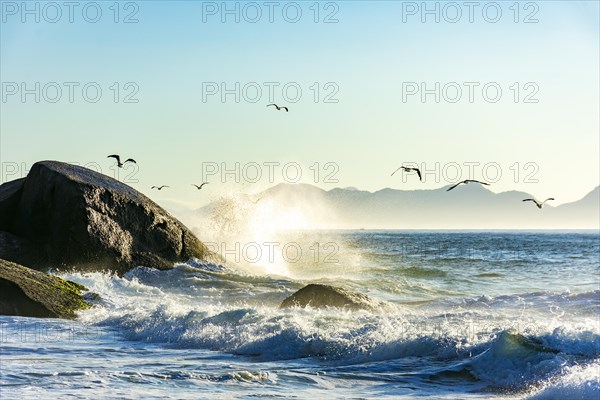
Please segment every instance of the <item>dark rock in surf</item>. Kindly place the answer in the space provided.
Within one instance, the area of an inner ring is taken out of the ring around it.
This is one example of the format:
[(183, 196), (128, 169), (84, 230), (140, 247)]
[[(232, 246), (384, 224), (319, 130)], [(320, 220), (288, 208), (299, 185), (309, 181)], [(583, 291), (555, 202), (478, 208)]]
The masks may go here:
[(8, 260), (23, 265), (42, 265), (46, 263), (46, 259), (43, 250), (39, 247), (24, 239), (7, 232), (0, 231), (0, 259)]
[(0, 314), (32, 317), (75, 318), (76, 311), (88, 308), (89, 304), (84, 299), (81, 292), (87, 289), (81, 285), (10, 262), (0, 259)]
[(380, 307), (386, 303), (384, 303), (367, 295), (355, 293), (348, 290), (327, 285), (317, 284), (309, 284), (287, 298), (281, 303), (280, 308), (301, 307), (334, 307), (347, 308), (353, 310), (373, 310)]
[[(0, 188), (0, 229), (13, 235), (20, 241), (15, 247), (28, 243), (32, 252), (39, 252), (35, 260), (25, 260), (27, 266), (39, 269), (50, 267), (66, 267), (81, 270), (111, 270), (121, 274), (138, 265), (163, 269), (173, 268), (174, 263), (188, 260), (192, 258), (205, 259), (213, 257), (206, 247), (180, 222), (148, 198), (134, 189), (112, 178), (86, 168), (54, 161), (43, 161), (34, 164), (26, 178), (4, 184)], [(14, 255), (8, 254), (5, 258), (16, 260)], [(10, 252), (4, 249), (0, 254)]]
[(25, 178), (22, 178), (0, 185), (0, 231), (4, 231), (9, 230), (12, 219), (17, 209), (18, 204), (22, 191), (25, 182)]

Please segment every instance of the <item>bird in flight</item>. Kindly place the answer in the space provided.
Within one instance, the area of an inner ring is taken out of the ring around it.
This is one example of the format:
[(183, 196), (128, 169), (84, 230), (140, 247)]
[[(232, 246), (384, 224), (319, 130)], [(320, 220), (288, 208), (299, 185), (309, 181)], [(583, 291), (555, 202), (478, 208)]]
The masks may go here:
[(289, 111), (288, 107), (284, 106), (279, 106), (276, 104), (271, 104), (267, 105), (267, 107), (271, 106), (275, 106), (278, 111), (282, 110), (280, 109), (285, 109), (286, 112), (290, 112)]
[(198, 190), (202, 189), (203, 186), (209, 183), (210, 182), (205, 182), (200, 185), (192, 184), (192, 186), (195, 186)]
[(109, 158), (115, 158), (117, 162), (117, 165), (119, 168), (123, 168), (124, 164), (125, 164), (128, 162), (136, 163), (137, 164), (135, 160), (130, 158), (131, 159), (128, 159), (122, 163), (119, 155), (110, 155), (106, 157)]
[(548, 198), (542, 202), (541, 202), (534, 198), (530, 198), (522, 200), (523, 202), (530, 201), (534, 202), (536, 206), (540, 209), (542, 209), (543, 205), (548, 201), (556, 200), (553, 198)]
[(455, 188), (461, 184), (478, 183), (484, 185), (489, 185), (491, 184), (475, 180), (471, 180), (467, 179), (469, 180), (464, 180), (455, 184), (454, 186), (453, 186), (446, 190), (449, 191)]
[(169, 188), (169, 186), (165, 185), (161, 185), (163, 186), (152, 186), (151, 189), (156, 189), (160, 191), (161, 190), (164, 188)]
[(407, 172), (415, 171), (417, 174), (421, 182), (422, 180), (422, 178), (420, 170), (418, 168), (408, 167), (401, 166), (400, 168), (399, 168), (390, 175), (392, 176), (398, 171), (401, 169)]

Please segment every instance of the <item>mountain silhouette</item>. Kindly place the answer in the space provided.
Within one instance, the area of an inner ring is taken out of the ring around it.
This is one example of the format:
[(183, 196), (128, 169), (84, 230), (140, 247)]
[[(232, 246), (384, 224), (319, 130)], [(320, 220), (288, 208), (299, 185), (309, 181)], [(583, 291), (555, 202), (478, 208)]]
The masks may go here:
[[(520, 191), (511, 191), (496, 193), (481, 185), (464, 185), (458, 190), (445, 192), (450, 185), (441, 188), (429, 190), (399, 190), (387, 188), (374, 192), (362, 191), (355, 188), (337, 188), (327, 191), (309, 184), (291, 184), (281, 183), (254, 196), (262, 199), (260, 203), (272, 206), (300, 210), (310, 217), (316, 227), (324, 229), (358, 229), (362, 228), (373, 229), (600, 229), (600, 187), (597, 187), (580, 200), (554, 207), (549, 202), (540, 210), (530, 203), (521, 201), (533, 195)], [(199, 214), (206, 214), (215, 208), (213, 203), (198, 210)]]

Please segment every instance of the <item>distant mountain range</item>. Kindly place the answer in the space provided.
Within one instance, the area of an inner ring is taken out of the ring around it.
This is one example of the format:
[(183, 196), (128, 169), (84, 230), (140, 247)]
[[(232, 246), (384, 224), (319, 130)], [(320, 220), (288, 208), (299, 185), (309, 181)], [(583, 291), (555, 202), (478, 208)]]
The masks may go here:
[[(296, 215), (300, 213), (311, 222), (311, 227), (322, 229), (485, 229), (600, 229), (600, 186), (578, 201), (554, 207), (548, 202), (541, 211), (531, 202), (522, 202), (523, 199), (533, 197), (528, 193), (516, 191), (493, 193), (485, 187), (477, 184), (463, 185), (449, 192), (445, 191), (449, 186), (431, 190), (398, 190), (386, 188), (375, 192), (362, 191), (355, 188), (337, 188), (327, 191), (308, 184), (279, 184), (245, 200), (245, 208), (251, 212), (252, 207), (270, 207), (278, 209), (280, 214), (287, 211)], [(212, 203), (196, 211), (198, 216), (208, 217), (219, 208), (217, 203)]]

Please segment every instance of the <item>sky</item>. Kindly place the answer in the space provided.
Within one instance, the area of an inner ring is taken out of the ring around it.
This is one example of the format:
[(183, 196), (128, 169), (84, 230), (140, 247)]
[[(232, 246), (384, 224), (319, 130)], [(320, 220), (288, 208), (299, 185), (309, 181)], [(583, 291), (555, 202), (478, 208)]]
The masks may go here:
[[(373, 192), (387, 187), (409, 190), (438, 188), (466, 178), (486, 180), (494, 192), (520, 190), (541, 198), (556, 197), (555, 205), (576, 201), (600, 184), (599, 1), (478, 2), (472, 10), (462, 2), (411, 2), (391, 1), (203, 2), (199, 1), (75, 2), (71, 9), (62, 2), (0, 2), (0, 79), (2, 83), (0, 126), (1, 183), (20, 177), (38, 160), (50, 159), (82, 164), (120, 179), (154, 199), (199, 207), (223, 195), (255, 193), (279, 183), (309, 182), (325, 189), (350, 186)], [(389, 175), (401, 165), (414, 165), (426, 172), (422, 183), (412, 174)], [(116, 169), (110, 153), (134, 158), (138, 164)], [(289, 107), (289, 112), (266, 106), (272, 102)], [(210, 181), (200, 192), (190, 185)], [(160, 192), (149, 189), (154, 185), (170, 185)]]

